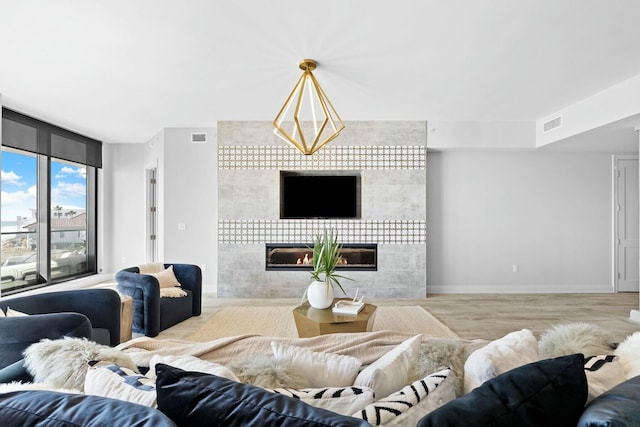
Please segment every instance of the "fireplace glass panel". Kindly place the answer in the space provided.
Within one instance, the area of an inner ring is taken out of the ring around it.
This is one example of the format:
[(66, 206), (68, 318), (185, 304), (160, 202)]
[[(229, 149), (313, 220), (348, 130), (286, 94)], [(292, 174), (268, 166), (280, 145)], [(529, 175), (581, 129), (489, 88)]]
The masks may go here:
[[(312, 254), (313, 256), (312, 244), (278, 244), (266, 243), (266, 270), (312, 270)], [(344, 244), (340, 253), (345, 263), (337, 265), (337, 269), (346, 270), (352, 270), (377, 271), (377, 244)]]

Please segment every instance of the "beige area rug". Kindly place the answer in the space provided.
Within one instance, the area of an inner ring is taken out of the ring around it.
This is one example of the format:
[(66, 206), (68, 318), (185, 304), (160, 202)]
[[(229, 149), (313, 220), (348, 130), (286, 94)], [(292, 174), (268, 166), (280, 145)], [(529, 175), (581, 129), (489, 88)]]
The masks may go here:
[[(290, 338), (298, 338), (292, 311), (294, 307), (253, 306), (222, 307), (196, 332), (188, 340), (204, 342), (218, 338), (248, 334)], [(373, 327), (373, 331), (387, 330), (445, 338), (459, 338), (456, 334), (420, 306), (378, 306)]]

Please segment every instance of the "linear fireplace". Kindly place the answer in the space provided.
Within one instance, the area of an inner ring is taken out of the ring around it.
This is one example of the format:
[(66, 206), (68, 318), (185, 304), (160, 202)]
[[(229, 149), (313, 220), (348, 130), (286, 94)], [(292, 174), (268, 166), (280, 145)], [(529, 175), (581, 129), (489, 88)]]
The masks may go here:
[[(265, 245), (266, 251), (266, 270), (289, 270), (293, 271), (302, 270), (312, 270), (312, 250), (313, 244), (290, 244), (268, 243)], [(344, 244), (340, 253), (344, 262), (336, 267), (339, 269), (346, 270), (377, 271), (377, 244)]]

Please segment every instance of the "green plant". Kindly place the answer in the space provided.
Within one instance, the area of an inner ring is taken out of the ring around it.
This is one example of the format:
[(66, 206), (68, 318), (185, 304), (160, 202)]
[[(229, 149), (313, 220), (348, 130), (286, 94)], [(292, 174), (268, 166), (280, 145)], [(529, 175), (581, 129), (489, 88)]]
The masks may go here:
[(337, 265), (341, 263), (342, 258), (340, 252), (342, 248), (342, 244), (338, 243), (338, 232), (324, 230), (324, 234), (317, 234), (314, 239), (313, 244), (313, 269), (310, 276), (317, 281), (326, 282), (333, 287), (338, 286), (342, 292), (346, 295), (346, 293), (340, 282), (340, 279), (353, 280), (349, 278), (335, 273)]

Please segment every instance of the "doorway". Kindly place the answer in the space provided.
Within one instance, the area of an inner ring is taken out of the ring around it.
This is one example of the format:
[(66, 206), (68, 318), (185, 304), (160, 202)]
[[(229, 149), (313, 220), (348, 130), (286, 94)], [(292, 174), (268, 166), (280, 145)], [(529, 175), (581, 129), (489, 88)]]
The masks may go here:
[(640, 266), (640, 254), (639, 235), (640, 221), (639, 210), (640, 206), (639, 163), (638, 156), (619, 156), (613, 157), (614, 186), (613, 190), (614, 200), (614, 278), (614, 292), (638, 292), (639, 288)]

